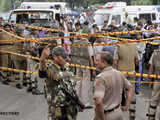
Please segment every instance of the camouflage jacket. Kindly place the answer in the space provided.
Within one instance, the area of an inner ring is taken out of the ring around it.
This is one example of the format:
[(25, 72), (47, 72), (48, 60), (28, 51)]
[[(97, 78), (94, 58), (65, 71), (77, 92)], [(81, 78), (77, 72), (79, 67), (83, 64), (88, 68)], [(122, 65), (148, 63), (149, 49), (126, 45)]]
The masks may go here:
[(73, 96), (75, 96), (76, 95), (75, 90), (76, 81), (73, 78), (73, 76), (71, 72), (69, 72), (67, 67), (66, 67), (62, 69), (59, 65), (52, 63), (50, 64), (40, 63), (40, 67), (39, 76), (43, 78), (43, 77), (47, 78), (45, 84), (47, 97), (47, 101), (51, 104), (56, 107), (60, 107), (65, 106), (72, 105), (72, 103), (65, 94), (62, 89), (64, 89)]
[(152, 59), (155, 70), (154, 70), (157, 75), (159, 75), (160, 73), (160, 62), (159, 64), (160, 60), (160, 48), (156, 50), (154, 50), (153, 54), (152, 58), (153, 57)]

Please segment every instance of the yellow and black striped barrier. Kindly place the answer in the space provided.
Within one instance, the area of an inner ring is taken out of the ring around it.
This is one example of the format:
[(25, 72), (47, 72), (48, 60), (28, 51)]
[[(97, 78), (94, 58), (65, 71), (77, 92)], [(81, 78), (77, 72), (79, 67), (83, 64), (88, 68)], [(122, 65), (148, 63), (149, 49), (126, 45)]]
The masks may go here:
[[(151, 75), (147, 74), (143, 74), (134, 72), (121, 72), (125, 75), (133, 76), (140, 77), (151, 78), (160, 79), (160, 75), (153, 74)], [(25, 55), (16, 53), (13, 52), (0, 50), (1, 53), (6, 53), (15, 55), (23, 57), (32, 59), (36, 60), (40, 60), (39, 59), (38, 57), (34, 57), (29, 55)], [(77, 64), (67, 63), (68, 67), (69, 66), (85, 69), (96, 70), (96, 69), (97, 68), (93, 67), (82, 65)], [(51, 61), (50, 59), (48, 62)]]

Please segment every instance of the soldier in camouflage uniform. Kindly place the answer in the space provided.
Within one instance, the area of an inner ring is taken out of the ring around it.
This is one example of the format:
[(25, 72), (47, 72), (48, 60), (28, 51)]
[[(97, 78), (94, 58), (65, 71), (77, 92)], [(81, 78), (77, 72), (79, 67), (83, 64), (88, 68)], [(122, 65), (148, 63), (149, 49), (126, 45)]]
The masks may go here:
[[(32, 92), (33, 95), (39, 95), (43, 93), (37, 89), (38, 85), (37, 87), (38, 81), (38, 75), (34, 74), (27, 74), (27, 79), (28, 77), (27, 82), (28, 85), (27, 92)], [(38, 47), (39, 45), (37, 43), (31, 42), (27, 44), (27, 48), (28, 50), (27, 54), (31, 55), (32, 56), (36, 57), (40, 56), (38, 54)], [(27, 61), (27, 70), (32, 71), (38, 71), (38, 61), (28, 58)], [(32, 29), (32, 31), (29, 37), (30, 38), (38, 38), (39, 31), (34, 29)]]
[[(154, 83), (152, 92), (152, 96), (151, 103), (150, 101), (147, 117), (148, 115), (148, 120), (156, 120), (156, 114), (157, 106), (159, 105), (160, 101), (160, 84), (155, 84)], [(149, 72), (150, 76), (153, 72), (153, 70), (156, 75), (160, 75), (160, 46), (159, 49), (158, 49), (153, 52), (149, 62), (150, 66)], [(155, 79), (155, 82), (159, 82), (159, 79)]]
[(49, 64), (45, 63), (46, 60), (50, 54), (50, 49), (47, 45), (46, 49), (45, 47), (40, 58), (40, 65), (39, 76), (42, 78), (47, 78), (45, 84), (45, 90), (48, 106), (49, 104), (48, 115), (48, 120), (76, 120), (77, 112), (77, 105), (73, 103), (71, 99), (70, 100), (66, 94), (65, 94), (64, 90), (66, 91), (73, 96), (76, 96), (75, 91), (75, 82), (72, 78), (72, 74), (69, 72), (65, 66), (66, 62), (67, 54), (64, 48), (60, 47), (57, 47), (53, 48), (52, 53), (52, 57), (53, 61)]

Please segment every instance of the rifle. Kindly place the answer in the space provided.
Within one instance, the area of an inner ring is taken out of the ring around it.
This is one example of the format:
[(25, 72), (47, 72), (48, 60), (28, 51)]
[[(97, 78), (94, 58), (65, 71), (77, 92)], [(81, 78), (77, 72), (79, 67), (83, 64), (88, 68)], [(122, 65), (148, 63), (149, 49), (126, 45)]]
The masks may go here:
[(85, 105), (81, 102), (76, 94), (75, 95), (75, 96), (72, 95), (63, 88), (60, 89), (63, 91), (63, 92), (72, 102), (80, 107), (80, 109), (83, 109), (81, 110), (85, 109)]

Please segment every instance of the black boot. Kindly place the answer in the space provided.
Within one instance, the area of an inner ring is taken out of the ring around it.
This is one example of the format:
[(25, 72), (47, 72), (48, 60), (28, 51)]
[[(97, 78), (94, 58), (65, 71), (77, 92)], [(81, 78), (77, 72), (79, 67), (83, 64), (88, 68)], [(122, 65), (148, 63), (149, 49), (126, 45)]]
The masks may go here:
[(3, 84), (8, 85), (10, 85), (8, 84), (12, 81), (11, 80), (7, 80), (9, 79), (2, 81)]
[(23, 82), (23, 86), (26, 87), (27, 87), (28, 83), (27, 85), (27, 82)]
[(28, 87), (27, 90), (27, 92), (32, 92), (32, 87)]
[(21, 89), (23, 88), (21, 84), (16, 84), (16, 88)]
[(128, 120), (135, 120), (135, 116), (130, 116), (130, 119)]

